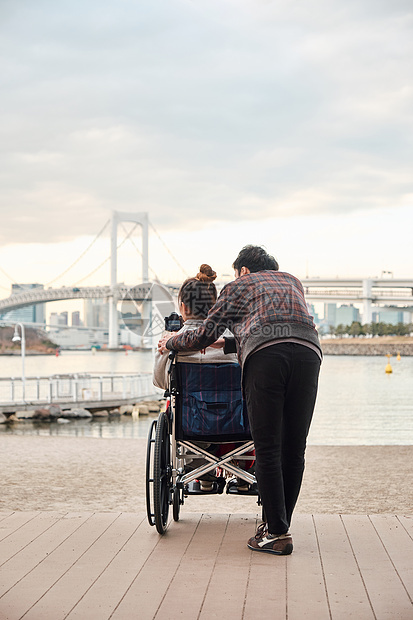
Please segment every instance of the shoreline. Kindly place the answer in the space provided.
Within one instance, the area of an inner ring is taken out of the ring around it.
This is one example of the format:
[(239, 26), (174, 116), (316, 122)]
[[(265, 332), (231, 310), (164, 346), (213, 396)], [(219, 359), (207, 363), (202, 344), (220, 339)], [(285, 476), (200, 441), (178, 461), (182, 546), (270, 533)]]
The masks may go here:
[(388, 354), (395, 357), (399, 354), (402, 356), (413, 356), (413, 338), (409, 337), (389, 337), (384, 336), (376, 338), (342, 338), (320, 339), (323, 355), (342, 355), (365, 356), (385, 356)]
[[(323, 355), (384, 356), (388, 354), (396, 357), (399, 352), (401, 356), (413, 356), (413, 337), (407, 336), (382, 336), (371, 338), (321, 338), (320, 341)], [(124, 347), (116, 349), (110, 349), (106, 348), (92, 349), (59, 349), (59, 355), (69, 352), (82, 352), (94, 354), (100, 352), (125, 353)], [(26, 349), (26, 356), (56, 356), (56, 350), (47, 350), (41, 351), (33, 349)], [(0, 351), (0, 356), (9, 357), (17, 357), (22, 355), (20, 349), (14, 350), (6, 350)], [(151, 350), (138, 348), (129, 349), (135, 352), (146, 352)]]
[[(25, 354), (26, 358), (28, 356), (56, 356), (56, 355), (55, 351), (51, 352), (33, 351), (28, 351), (26, 350)], [(10, 357), (21, 357), (21, 353), (20, 349), (15, 351), (9, 351), (1, 352), (0, 354), (0, 358), (1, 356)]]
[[(2, 473), (3, 490), (0, 499), (0, 510), (114, 511), (133, 512), (145, 510), (145, 473), (146, 439), (111, 439), (82, 437), (1, 435), (0, 440), (0, 465)], [(410, 490), (413, 486), (413, 446), (311, 446), (307, 447), (305, 475), (297, 509), (297, 513), (356, 514), (412, 514)], [(182, 509), (187, 512), (246, 513), (259, 511), (254, 496), (232, 496), (225, 494), (221, 495), (188, 497)]]

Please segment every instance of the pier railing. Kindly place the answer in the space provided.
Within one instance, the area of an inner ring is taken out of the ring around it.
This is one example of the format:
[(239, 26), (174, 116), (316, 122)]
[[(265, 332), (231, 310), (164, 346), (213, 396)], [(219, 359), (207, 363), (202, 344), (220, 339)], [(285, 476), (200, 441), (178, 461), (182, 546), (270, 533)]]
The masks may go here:
[(51, 403), (72, 403), (88, 401), (124, 401), (153, 395), (158, 392), (152, 383), (152, 375), (148, 373), (122, 374), (113, 373), (109, 374), (89, 374), (56, 375), (44, 377), (25, 377), (24, 398), (23, 400), (23, 382), (21, 377), (0, 378), (0, 406), (26, 403), (32, 405), (37, 405)]

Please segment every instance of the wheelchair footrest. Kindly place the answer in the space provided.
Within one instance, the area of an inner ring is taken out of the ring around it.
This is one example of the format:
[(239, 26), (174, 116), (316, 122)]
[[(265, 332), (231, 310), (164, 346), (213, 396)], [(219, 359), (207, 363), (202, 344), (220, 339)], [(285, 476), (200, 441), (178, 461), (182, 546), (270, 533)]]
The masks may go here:
[(213, 482), (211, 490), (201, 490), (200, 482), (196, 480), (189, 483), (184, 487), (184, 496), (193, 495), (201, 495), (218, 494), (222, 494), (225, 487), (225, 478), (219, 478), (218, 480)]
[(226, 488), (226, 494), (233, 494), (247, 496), (258, 496), (258, 488), (256, 483), (245, 485), (249, 487), (247, 489), (243, 488), (239, 488), (241, 485), (237, 485), (236, 481), (229, 481)]

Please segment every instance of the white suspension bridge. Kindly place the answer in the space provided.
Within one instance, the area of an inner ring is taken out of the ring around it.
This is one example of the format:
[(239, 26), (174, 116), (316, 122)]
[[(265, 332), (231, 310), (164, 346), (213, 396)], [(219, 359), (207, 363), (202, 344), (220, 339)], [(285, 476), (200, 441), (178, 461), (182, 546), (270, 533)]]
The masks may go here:
[[(118, 348), (118, 303), (126, 298), (132, 301), (141, 302), (146, 318), (150, 320), (151, 306), (153, 298), (149, 276), (149, 224), (148, 213), (129, 213), (113, 211), (111, 221), (111, 254), (92, 274), (110, 259), (110, 284), (105, 286), (66, 286), (44, 289), (31, 289), (15, 293), (6, 298), (0, 300), (0, 314), (35, 304), (57, 301), (77, 299), (106, 299), (109, 306), (109, 348)], [(372, 320), (373, 305), (400, 305), (404, 307), (413, 307), (413, 279), (399, 279), (383, 278), (337, 279), (307, 278), (302, 280), (308, 302), (346, 302), (362, 304), (363, 308), (362, 314), (363, 322), (369, 324)], [(142, 270), (142, 283), (138, 286), (130, 287), (117, 282), (117, 254), (119, 249), (137, 226), (141, 226), (142, 236), (142, 250), (141, 254)], [(118, 246), (118, 226), (124, 222), (133, 222), (135, 226)], [(64, 274), (81, 259), (107, 227), (108, 221), (90, 246), (60, 276)], [(170, 291), (174, 293), (179, 285), (168, 285)], [(185, 271), (167, 247), (169, 253), (183, 271)]]
[[(142, 310), (142, 319), (146, 321), (151, 332), (152, 309), (153, 303), (165, 310), (164, 316), (170, 312), (172, 298), (180, 285), (162, 285), (149, 263), (149, 225), (154, 230), (172, 258), (187, 277), (186, 271), (164, 243), (154, 227), (150, 224), (147, 213), (112, 212), (110, 254), (98, 267), (71, 286), (50, 286), (46, 289), (36, 288), (22, 290), (0, 300), (0, 315), (28, 306), (64, 300), (87, 299), (105, 299), (109, 307), (109, 348), (118, 349), (118, 304), (124, 300), (139, 302)], [(62, 377), (58, 376), (24, 378), (24, 357), (22, 353), (23, 370), (21, 378), (0, 379), (0, 409), (6, 413), (33, 404), (64, 401), (67, 405), (74, 404), (86, 406), (124, 402), (135, 402), (138, 397), (143, 397), (153, 393), (150, 375), (143, 373), (122, 376), (108, 375), (95, 377), (90, 374), (83, 376), (77, 375)], [(372, 310), (375, 305), (397, 305), (413, 310), (413, 279), (383, 278), (338, 279), (306, 278), (302, 280), (308, 302), (347, 302), (361, 304), (363, 308), (363, 323), (372, 322)], [(117, 255), (120, 248), (139, 225), (142, 233), (142, 252), (135, 246), (141, 257), (141, 284), (131, 287), (117, 281)], [(110, 260), (110, 284), (102, 286), (79, 286), (105, 264)], [(48, 284), (56, 282), (81, 260), (109, 225), (108, 221), (89, 246), (67, 269)], [(134, 226), (118, 244), (118, 227), (125, 222), (132, 222)], [(92, 394), (93, 403), (84, 401), (85, 392)], [(156, 286), (149, 280), (149, 271), (153, 271)], [(168, 310), (159, 301), (169, 303)], [(1, 266), (1, 271), (11, 279)]]

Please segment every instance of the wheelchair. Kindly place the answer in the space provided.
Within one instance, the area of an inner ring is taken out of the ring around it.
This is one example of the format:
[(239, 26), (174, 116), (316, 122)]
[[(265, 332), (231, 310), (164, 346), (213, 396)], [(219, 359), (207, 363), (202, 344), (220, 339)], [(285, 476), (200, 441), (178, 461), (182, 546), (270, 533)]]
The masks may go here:
[[(171, 361), (168, 372), (167, 407), (152, 424), (148, 434), (146, 462), (146, 504), (148, 521), (161, 535), (165, 533), (168, 523), (169, 509), (172, 505), (173, 520), (178, 521), (181, 507), (187, 497), (194, 495), (222, 494), (225, 487), (228, 493), (257, 496), (257, 504), (261, 505), (254, 473), (254, 446), (250, 434), (246, 409), (241, 390), (241, 370), (239, 365), (234, 363), (200, 364), (178, 361), (176, 353), (172, 352), (168, 355)], [(200, 481), (206, 477), (213, 480), (210, 490), (202, 490)], [(235, 480), (245, 483), (243, 491), (239, 490)]]

